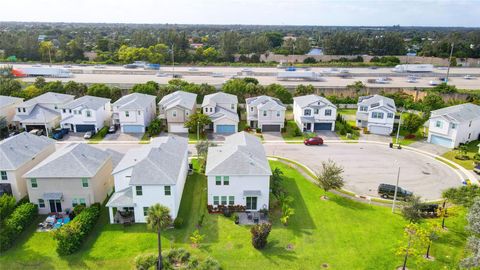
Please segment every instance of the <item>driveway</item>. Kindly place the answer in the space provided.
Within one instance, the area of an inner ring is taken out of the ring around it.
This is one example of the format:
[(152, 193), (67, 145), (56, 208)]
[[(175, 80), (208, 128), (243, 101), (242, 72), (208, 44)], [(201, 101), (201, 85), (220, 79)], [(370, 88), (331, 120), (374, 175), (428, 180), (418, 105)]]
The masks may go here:
[(84, 142), (86, 141), (83, 137), (85, 133), (80, 132), (74, 133), (76, 132), (69, 132), (68, 134), (63, 137), (60, 141), (65, 142)]
[(442, 155), (446, 153), (447, 152), (451, 151), (451, 149), (441, 146), (429, 143), (428, 143), (425, 141), (418, 141), (420, 142), (415, 142), (409, 145), (411, 147), (412, 147), (431, 153), (439, 155)]
[(359, 141), (376, 141), (389, 143), (392, 142), (392, 137), (388, 136), (373, 134), (365, 134), (361, 133), (359, 139)]
[(143, 133), (123, 133), (118, 130), (116, 131), (118, 132), (111, 134), (107, 134), (104, 138), (103, 140), (106, 141), (140, 141), (143, 135)]
[(338, 135), (335, 132), (331, 131), (317, 131), (316, 134), (325, 140), (338, 140), (340, 139)]
[(262, 135), (264, 140), (267, 141), (283, 141), (283, 138), (280, 132), (263, 132)]

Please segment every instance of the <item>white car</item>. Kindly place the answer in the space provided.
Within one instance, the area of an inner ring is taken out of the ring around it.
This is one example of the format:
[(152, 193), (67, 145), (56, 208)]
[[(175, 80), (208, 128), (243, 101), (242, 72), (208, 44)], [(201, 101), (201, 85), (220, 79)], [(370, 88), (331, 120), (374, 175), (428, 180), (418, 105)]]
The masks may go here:
[(439, 82), (431, 80), (429, 83), (430, 86), (435, 86), (439, 85)]
[(417, 81), (417, 79), (415, 78), (408, 78), (407, 81), (409, 83), (416, 83)]
[(193, 67), (192, 67), (187, 70), (189, 71), (197, 71), (200, 69)]
[(165, 77), (170, 76), (166, 73), (162, 73), (160, 72), (155, 75), (158, 77)]
[(464, 79), (470, 80), (475, 78), (471, 75), (466, 75), (465, 74)]
[(221, 78), (221, 77), (225, 77), (226, 76), (222, 73), (212, 73), (212, 77)]

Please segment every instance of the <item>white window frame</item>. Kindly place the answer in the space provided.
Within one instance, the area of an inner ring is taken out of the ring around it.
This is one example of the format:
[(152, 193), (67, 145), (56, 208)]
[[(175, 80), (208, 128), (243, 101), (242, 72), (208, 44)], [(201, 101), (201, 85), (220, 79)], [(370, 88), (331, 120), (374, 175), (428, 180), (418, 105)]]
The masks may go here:
[(326, 109), (325, 112), (325, 116), (331, 116), (332, 114), (332, 110), (330, 109)]

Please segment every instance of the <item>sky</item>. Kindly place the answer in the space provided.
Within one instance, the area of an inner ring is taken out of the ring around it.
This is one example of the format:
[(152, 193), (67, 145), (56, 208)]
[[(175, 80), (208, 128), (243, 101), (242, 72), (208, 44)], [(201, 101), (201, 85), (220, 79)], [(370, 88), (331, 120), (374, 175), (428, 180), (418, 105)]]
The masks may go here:
[(167, 0), (11, 0), (5, 0), (0, 4), (1, 9), (8, 12), (0, 12), (0, 21), (57, 22), (131, 23), (208, 24), (244, 24), (267, 25), (328, 25), (351, 26), (389, 26), (393, 25), (410, 26), (453, 26), (480, 27), (480, 0)]

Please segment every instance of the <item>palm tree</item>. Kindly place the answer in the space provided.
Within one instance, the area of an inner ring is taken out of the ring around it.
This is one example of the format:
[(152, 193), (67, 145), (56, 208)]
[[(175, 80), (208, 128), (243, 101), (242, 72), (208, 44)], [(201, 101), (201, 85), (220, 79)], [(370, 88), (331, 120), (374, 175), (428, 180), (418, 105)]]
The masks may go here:
[(148, 227), (157, 231), (158, 243), (158, 264), (157, 269), (162, 269), (163, 267), (161, 251), (161, 230), (167, 228), (172, 223), (172, 219), (170, 215), (170, 210), (165, 206), (159, 204), (155, 204), (148, 209), (147, 222)]

